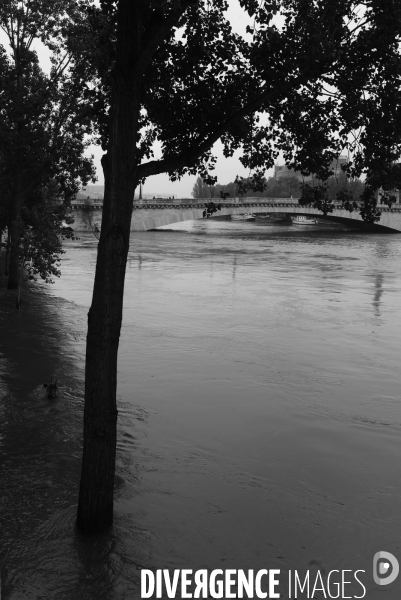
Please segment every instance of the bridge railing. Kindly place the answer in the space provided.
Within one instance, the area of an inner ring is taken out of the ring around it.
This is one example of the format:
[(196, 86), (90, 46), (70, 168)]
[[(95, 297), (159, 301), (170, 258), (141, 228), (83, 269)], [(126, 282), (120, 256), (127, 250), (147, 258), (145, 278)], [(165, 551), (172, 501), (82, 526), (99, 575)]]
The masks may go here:
[(195, 205), (199, 204), (203, 207), (206, 203), (213, 202), (216, 204), (226, 204), (230, 205), (235, 204), (260, 204), (278, 202), (296, 204), (298, 203), (298, 198), (265, 198), (255, 197), (235, 198), (231, 197), (226, 199), (216, 198), (191, 198), (169, 199), (162, 198), (144, 199), (140, 200), (136, 199), (134, 201), (134, 206), (159, 205), (181, 206), (182, 205)]
[[(176, 199), (156, 198), (150, 199), (134, 200), (134, 209), (150, 207), (161, 207), (165, 208), (176, 207), (189, 207), (199, 206), (199, 208), (203, 208), (205, 204), (211, 201), (217, 204), (230, 206), (237, 205), (242, 207), (263, 206), (284, 206), (293, 205), (298, 207), (298, 198), (273, 198), (253, 197), (237, 198), (228, 198), (224, 199), (218, 198), (182, 198)], [(75, 209), (91, 208), (97, 210), (102, 209), (103, 205), (103, 201), (92, 199), (90, 203), (86, 200), (79, 199), (71, 202), (72, 208)], [(401, 204), (393, 204), (390, 210), (387, 205), (378, 204), (378, 208), (383, 212), (392, 211), (401, 212)], [(343, 208), (341, 203), (333, 202), (335, 208), (339, 209)]]
[[(176, 199), (156, 198), (150, 199), (148, 198), (140, 200), (136, 199), (134, 201), (134, 206), (161, 205), (175, 206), (188, 205), (199, 205), (203, 206), (207, 203), (212, 202), (223, 205), (226, 204), (230, 205), (235, 204), (243, 205), (244, 204), (293, 204), (298, 205), (299, 198), (286, 198), (264, 197), (230, 197), (225, 199), (217, 198), (174, 198)], [(337, 207), (343, 205), (338, 202), (332, 202)], [(378, 204), (379, 207), (384, 208), (387, 206), (385, 205)], [(398, 204), (394, 204), (393, 207), (401, 206)]]

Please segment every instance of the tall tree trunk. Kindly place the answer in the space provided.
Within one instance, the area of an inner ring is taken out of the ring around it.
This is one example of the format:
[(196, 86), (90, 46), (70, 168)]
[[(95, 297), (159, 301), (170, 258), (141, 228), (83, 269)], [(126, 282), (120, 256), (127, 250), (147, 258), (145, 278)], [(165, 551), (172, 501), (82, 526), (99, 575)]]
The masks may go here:
[(134, 75), (133, 68), (139, 44), (141, 27), (140, 12), (142, 1), (120, 0), (118, 12), (117, 55), (112, 92), (110, 115), (110, 138), (108, 150), (103, 162), (105, 177), (105, 194), (92, 303), (88, 316), (88, 327), (86, 355), (84, 424), (84, 445), (77, 518), (77, 526), (84, 532), (98, 532), (112, 525), (116, 445), (117, 408), (116, 404), (117, 358), (122, 317), (124, 285), (134, 193), (138, 182), (136, 163), (136, 142), (140, 105), (140, 85)]
[(21, 210), (23, 198), (22, 191), (22, 174), (18, 168), (15, 170), (14, 191), (12, 200), (10, 226), (9, 229), (10, 251), (10, 255), (8, 271), (8, 289), (17, 289), (19, 282), (19, 258), (20, 236), (20, 226)]

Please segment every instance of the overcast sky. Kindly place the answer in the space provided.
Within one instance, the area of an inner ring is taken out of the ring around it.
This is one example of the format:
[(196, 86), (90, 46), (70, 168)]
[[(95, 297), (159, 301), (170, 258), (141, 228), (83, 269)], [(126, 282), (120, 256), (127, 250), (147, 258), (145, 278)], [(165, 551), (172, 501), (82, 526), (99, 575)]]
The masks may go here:
[[(164, 194), (173, 195), (176, 197), (190, 197), (196, 178), (195, 176), (185, 176), (179, 181), (174, 183), (170, 181), (167, 175), (161, 174), (162, 175), (152, 176), (146, 182), (143, 191), (147, 194)], [(219, 142), (214, 146), (214, 151), (218, 159), (214, 173), (218, 178), (218, 183), (224, 184), (234, 180), (236, 175), (245, 176), (249, 176), (249, 171), (245, 169), (238, 160), (239, 151), (233, 157), (228, 159), (223, 156), (221, 143)], [(228, 0), (229, 8), (228, 14), (234, 30), (240, 34), (245, 35), (245, 29), (247, 24), (251, 23), (249, 18), (240, 7), (238, 0)], [(88, 154), (93, 154), (95, 158), (95, 164), (98, 178), (97, 185), (103, 185), (104, 181), (100, 160), (103, 152), (99, 146), (90, 146), (88, 150)], [(35, 47), (38, 53), (43, 70), (49, 73), (50, 67), (49, 54), (38, 42)], [(4, 33), (0, 29), (0, 41), (8, 50), (8, 41)], [(273, 169), (266, 173), (268, 177), (273, 174)]]

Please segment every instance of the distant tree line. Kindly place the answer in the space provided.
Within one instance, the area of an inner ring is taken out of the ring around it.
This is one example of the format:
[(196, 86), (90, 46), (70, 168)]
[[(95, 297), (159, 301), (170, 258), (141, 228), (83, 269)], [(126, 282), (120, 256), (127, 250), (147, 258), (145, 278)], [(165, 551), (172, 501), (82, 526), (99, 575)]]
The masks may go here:
[[(192, 194), (193, 198), (222, 198), (223, 193), (228, 197), (239, 197), (243, 198), (247, 197), (286, 198), (300, 198), (302, 194), (302, 182), (295, 176), (291, 177), (283, 177), (276, 179), (275, 177), (263, 178), (262, 182), (264, 189), (263, 191), (254, 191), (253, 189), (241, 190), (238, 182), (231, 182), (227, 184), (219, 184), (209, 185), (200, 177), (198, 177), (193, 187)], [(358, 179), (350, 180), (343, 171), (337, 175), (331, 177), (326, 181), (327, 189), (327, 193), (330, 200), (337, 200), (337, 195), (345, 190), (352, 195), (353, 200), (357, 201), (360, 197), (364, 189), (364, 183)], [(317, 180), (311, 184), (321, 185), (321, 181)], [(247, 186), (247, 179), (241, 184)]]

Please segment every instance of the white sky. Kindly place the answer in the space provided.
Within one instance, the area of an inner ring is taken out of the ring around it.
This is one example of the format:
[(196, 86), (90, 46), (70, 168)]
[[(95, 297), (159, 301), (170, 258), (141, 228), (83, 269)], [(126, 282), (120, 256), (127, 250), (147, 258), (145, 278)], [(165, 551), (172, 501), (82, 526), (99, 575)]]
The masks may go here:
[[(148, 178), (143, 188), (144, 193), (153, 195), (162, 194), (174, 195), (176, 197), (190, 197), (196, 178), (195, 176), (186, 176), (177, 182), (171, 182), (166, 174), (161, 174)], [(249, 171), (245, 169), (238, 160), (239, 152), (235, 153), (233, 157), (227, 159), (223, 156), (221, 143), (219, 141), (214, 147), (214, 152), (218, 158), (215, 170), (213, 174), (218, 176), (218, 183), (225, 184), (235, 179), (236, 175), (245, 176), (249, 176)], [(247, 24), (252, 24), (249, 18), (241, 8), (237, 0), (228, 0), (229, 7), (228, 14), (234, 31), (245, 36), (245, 29)], [(104, 185), (104, 180), (100, 160), (103, 152), (99, 146), (90, 146), (87, 153), (94, 155), (98, 180), (95, 185)], [(38, 52), (42, 69), (48, 73), (50, 70), (50, 66), (49, 53), (38, 41), (34, 47)], [(2, 30), (0, 30), (0, 44), (3, 44), (8, 50), (8, 41), (6, 36)], [(273, 170), (269, 170), (266, 175), (269, 176), (273, 174)]]

